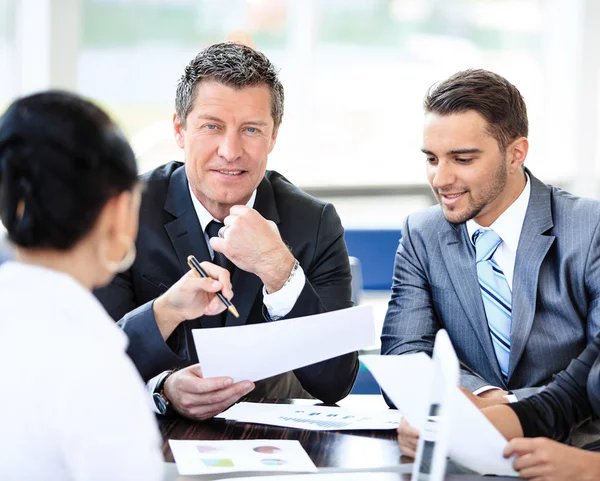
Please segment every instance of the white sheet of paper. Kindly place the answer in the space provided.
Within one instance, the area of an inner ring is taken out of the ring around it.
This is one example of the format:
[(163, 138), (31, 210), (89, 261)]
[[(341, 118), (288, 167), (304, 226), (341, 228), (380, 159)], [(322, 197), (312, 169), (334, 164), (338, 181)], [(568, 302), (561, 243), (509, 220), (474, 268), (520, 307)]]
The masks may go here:
[[(482, 474), (518, 476), (512, 468), (512, 460), (505, 459), (502, 455), (506, 442), (504, 438), (479, 410), (457, 387), (452, 412), (449, 454), (451, 458), (466, 467)], [(432, 374), (432, 361), (425, 353), (417, 353), (398, 356), (388, 356), (366, 355), (359, 358), (371, 372), (382, 388), (411, 424), (421, 431), (426, 418), (428, 403), (428, 389)]]
[(449, 450), (450, 458), (466, 467), (482, 474), (488, 474), (510, 476), (518, 476), (517, 472), (512, 468), (513, 459), (505, 459), (502, 454), (507, 442), (501, 434), (477, 407), (457, 388), (457, 392), (453, 408)]
[(232, 327), (192, 330), (200, 365), (205, 377), (229, 376), (236, 382), (244, 380), (256, 381), (312, 364), (360, 349), (374, 343), (376, 335), (374, 325), (372, 306), (360, 306), (316, 315), (264, 323)]
[(168, 441), (180, 475), (216, 474), (221, 473), (274, 471), (289, 472), (316, 472), (317, 468), (299, 442), (295, 440), (251, 440), (217, 441), (171, 440)]
[(433, 366), (430, 357), (423, 353), (416, 353), (399, 356), (359, 355), (359, 360), (368, 368), (378, 383), (398, 409), (414, 427), (420, 430), (422, 429), (427, 415), (429, 390), (433, 374)]
[(325, 406), (307, 406), (283, 404), (255, 403), (243, 402), (235, 405), (216, 417), (240, 422), (272, 425), (286, 427), (317, 431), (358, 430), (381, 430), (394, 429), (400, 424), (401, 414), (395, 410), (373, 410), (367, 411)]

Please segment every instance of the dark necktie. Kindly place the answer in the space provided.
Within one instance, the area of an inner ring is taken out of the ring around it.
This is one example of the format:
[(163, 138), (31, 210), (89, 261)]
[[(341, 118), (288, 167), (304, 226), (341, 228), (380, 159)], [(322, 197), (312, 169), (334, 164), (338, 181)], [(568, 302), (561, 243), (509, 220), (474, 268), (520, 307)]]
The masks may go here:
[[(234, 266), (232, 262), (228, 259), (220, 252), (214, 251), (213, 263), (228, 270), (231, 274), (233, 272)], [(209, 238), (218, 237), (218, 233), (220, 228), (224, 227), (224, 224), (216, 221), (211, 221), (206, 228), (206, 232)]]
[[(213, 263), (228, 270), (232, 275), (234, 267), (234, 264), (221, 253), (213, 250), (214, 254), (213, 259)], [(218, 237), (218, 233), (220, 228), (224, 226), (224, 224), (216, 221), (211, 221), (206, 228), (206, 232), (209, 238), (209, 240), (213, 237)], [(224, 327), (228, 310), (226, 310), (216, 316), (220, 318), (220, 325)]]

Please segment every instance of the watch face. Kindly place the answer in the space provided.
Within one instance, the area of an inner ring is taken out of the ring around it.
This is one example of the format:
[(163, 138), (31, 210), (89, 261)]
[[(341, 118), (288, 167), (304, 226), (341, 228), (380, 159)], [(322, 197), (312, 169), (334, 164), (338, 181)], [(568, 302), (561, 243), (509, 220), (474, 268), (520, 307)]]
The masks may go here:
[(167, 408), (167, 404), (164, 399), (160, 394), (156, 393), (153, 394), (153, 399), (158, 412), (163, 415), (166, 414)]

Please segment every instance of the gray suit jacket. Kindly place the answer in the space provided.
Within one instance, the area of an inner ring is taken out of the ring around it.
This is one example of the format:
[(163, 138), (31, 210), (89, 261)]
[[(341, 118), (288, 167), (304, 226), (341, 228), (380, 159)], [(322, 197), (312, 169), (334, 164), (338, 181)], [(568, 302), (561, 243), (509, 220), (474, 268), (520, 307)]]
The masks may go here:
[(560, 189), (543, 184), (529, 173), (531, 182), (531, 195), (517, 250), (513, 284), (511, 347), (508, 382), (504, 381), (494, 352), (478, 283), (474, 248), (468, 236), (465, 224), (452, 224), (446, 221), (439, 205), (412, 215), (405, 220), (402, 238), (396, 255), (393, 290), (382, 334), (382, 354), (400, 354), (422, 351), (431, 354), (436, 333), (441, 327), (447, 330), (462, 365), (461, 384), (472, 390), (491, 384), (513, 392), (520, 398), (532, 394), (548, 383), (553, 375), (566, 368), (570, 361), (578, 356), (600, 330), (600, 202), (576, 197)]

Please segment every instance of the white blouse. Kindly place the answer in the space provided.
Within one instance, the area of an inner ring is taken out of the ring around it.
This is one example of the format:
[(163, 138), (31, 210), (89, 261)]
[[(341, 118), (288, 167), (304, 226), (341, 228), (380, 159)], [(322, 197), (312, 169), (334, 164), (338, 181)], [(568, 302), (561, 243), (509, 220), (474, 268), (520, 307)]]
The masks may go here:
[(68, 275), (44, 268), (16, 262), (5, 262), (0, 268), (0, 481), (103, 480), (161, 480), (163, 467), (159, 434), (147, 401), (142, 381), (126, 353), (127, 339), (94, 296)]

